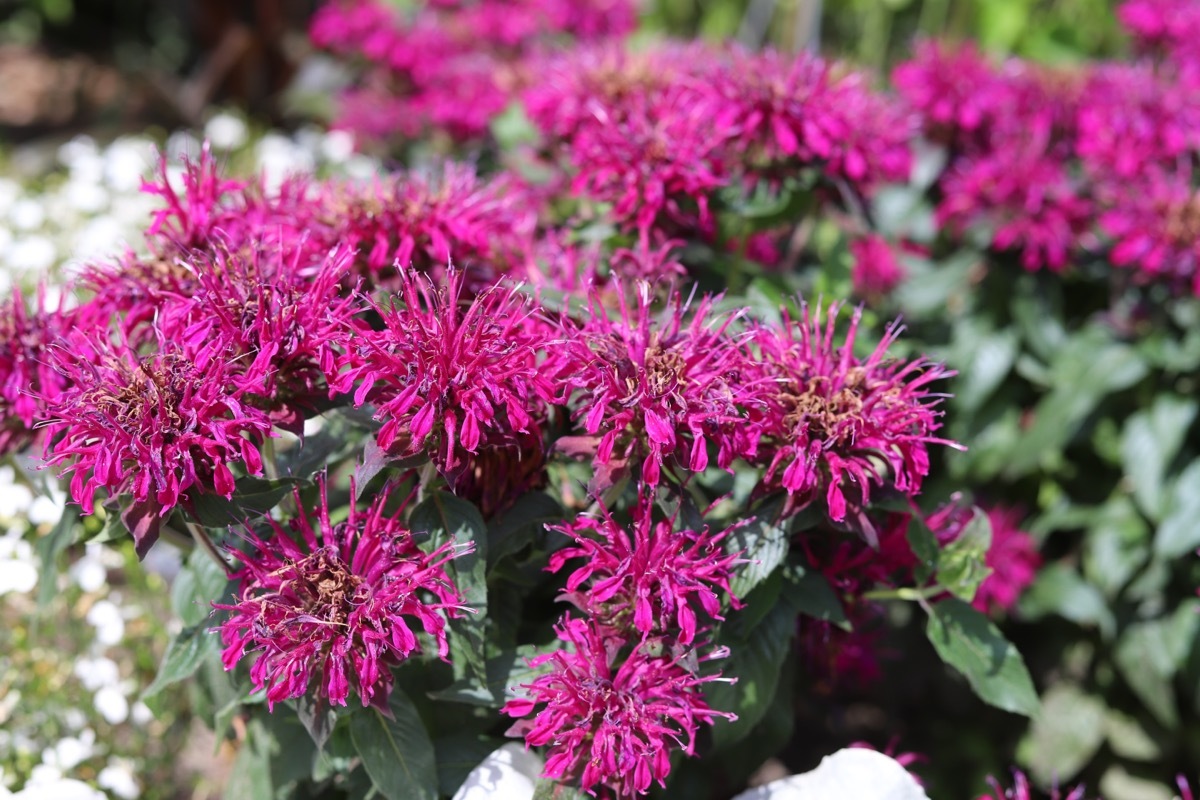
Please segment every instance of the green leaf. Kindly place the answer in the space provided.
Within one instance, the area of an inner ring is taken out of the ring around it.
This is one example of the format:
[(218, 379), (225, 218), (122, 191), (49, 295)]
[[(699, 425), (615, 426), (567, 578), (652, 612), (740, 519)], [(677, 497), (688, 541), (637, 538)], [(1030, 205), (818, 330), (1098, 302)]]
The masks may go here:
[(850, 631), (850, 624), (846, 616), (843, 604), (825, 577), (818, 572), (808, 572), (797, 578), (790, 589), (785, 583), (785, 589), (795, 610), (800, 613)]
[(429, 693), (435, 699), (494, 708), (498, 708), (506, 702), (520, 694), (517, 687), (552, 669), (552, 665), (544, 665), (536, 669), (528, 666), (527, 659), (557, 649), (556, 643), (544, 648), (533, 645), (523, 645), (513, 650), (508, 650), (486, 660), (486, 682), (482, 684), (470, 677), (457, 680), (447, 688)]
[(1071, 684), (1057, 684), (1049, 689), (1042, 698), (1042, 704), (1021, 747), (1022, 759), (1039, 785), (1049, 785), (1056, 781), (1069, 782), (1090, 762), (1104, 742), (1106, 705), (1101, 699), (1087, 694)]
[(1114, 496), (1094, 514), (1093, 523), (1084, 542), (1083, 559), (1084, 575), (1088, 582), (1098, 587), (1110, 598), (1115, 597), (1138, 570), (1144, 565), (1150, 554), (1150, 535), (1148, 525), (1127, 496), (1119, 494)]
[(167, 687), (191, 677), (200, 667), (206, 657), (218, 651), (216, 634), (209, 632), (207, 625), (197, 624), (186, 628), (172, 638), (167, 647), (158, 672), (153, 682), (143, 692), (141, 698), (144, 702), (156, 696)]
[(1076, 571), (1066, 564), (1053, 563), (1040, 570), (1035, 581), (1021, 597), (1019, 608), (1021, 618), (1033, 620), (1053, 613), (1078, 624), (1088, 626), (1097, 626), (1106, 638), (1112, 637), (1116, 630), (1116, 620), (1103, 595), (1099, 589), (1083, 580)]
[(973, 508), (973, 518), (963, 529), (959, 537), (945, 547), (940, 554), (937, 576), (937, 583), (955, 596), (968, 602), (973, 599), (978, 588), (991, 572), (986, 563), (986, 557), (991, 545), (992, 533), (988, 516), (978, 508)]
[(986, 617), (961, 599), (950, 598), (930, 607), (926, 634), (941, 659), (966, 677), (976, 694), (987, 703), (1007, 711), (1032, 716), (1038, 710), (1038, 698), (1028, 671), (1020, 655), (1015, 648)]
[(487, 529), (487, 564), (489, 569), (506, 556), (516, 553), (534, 541), (547, 523), (559, 522), (564, 519), (564, 512), (559, 502), (543, 491), (524, 494), (507, 510), (494, 519)]
[(1171, 559), (1186, 554), (1200, 546), (1200, 460), (1196, 460), (1189, 465), (1173, 484), (1163, 520), (1159, 526), (1154, 539), (1154, 551), (1160, 558)]
[(748, 562), (738, 565), (730, 582), (731, 594), (740, 599), (746, 598), (752, 590), (765, 580), (786, 559), (789, 549), (789, 535), (785, 530), (773, 523), (783, 503), (782, 499), (761, 505), (753, 519), (731, 531), (725, 542), (726, 553), (737, 553)]
[(967, 413), (975, 413), (1002, 383), (1012, 369), (1019, 352), (1019, 341), (1017, 333), (1010, 329), (999, 331), (986, 330), (977, 317), (964, 317), (955, 327), (954, 341), (956, 346), (948, 363), (965, 365), (955, 383), (954, 402), (957, 407)]
[(375, 787), (389, 800), (438, 800), (438, 783), (434, 747), (412, 702), (402, 689), (395, 687), (389, 700), (390, 720), (374, 707), (356, 711), (350, 718), (350, 732), (355, 747)]
[(77, 506), (67, 504), (59, 521), (50, 532), (38, 539), (36, 543), (36, 550), (42, 565), (39, 581), (37, 600), (38, 607), (43, 609), (53, 600), (57, 593), (57, 580), (59, 569), (58, 561), (61, 554), (72, 544), (76, 527), (80, 520), (80, 512)]
[(485, 522), (474, 505), (444, 491), (437, 491), (415, 508), (409, 522), (413, 532), (428, 532), (431, 538), (430, 547), (435, 548), (451, 540), (460, 548), (470, 545), (470, 550), (446, 563), (447, 573), (462, 594), (465, 603), (471, 610), (465, 617), (451, 618), (449, 624), (452, 636), (462, 640), (453, 644), (456, 653), (455, 666), (463, 659), (478, 681), (486, 682), (487, 675), (484, 657), (486, 637), (488, 594), (486, 578), (488, 543)]
[(323, 749), (328, 741), (337, 722), (337, 716), (327, 701), (312, 692), (307, 692), (295, 700), (296, 715), (300, 723), (308, 733), (318, 750)]
[(737, 678), (737, 683), (711, 682), (704, 687), (706, 696), (712, 708), (736, 713), (739, 717), (732, 722), (716, 724), (712, 730), (714, 744), (719, 748), (724, 748), (745, 738), (763, 718), (775, 699), (783, 663), (791, 648), (796, 629), (796, 616), (812, 592), (812, 585), (803, 586), (800, 582), (809, 576), (794, 568), (789, 570), (778, 601), (762, 621), (747, 632), (740, 631), (736, 625), (723, 626), (720, 644), (729, 646), (731, 655), (721, 666), (722, 675)]
[(271, 751), (273, 742), (265, 728), (258, 720), (253, 720), (249, 728), (248, 735), (242, 743), (235, 761), (223, 796), (228, 800), (263, 800), (274, 796), (274, 788), (271, 777)]
[(1154, 762), (1163, 756), (1162, 737), (1148, 732), (1140, 721), (1134, 717), (1115, 709), (1107, 709), (1105, 721), (1105, 732), (1108, 742), (1114, 753), (1123, 758), (1147, 762)]
[(914, 514), (911, 518), (905, 534), (916, 560), (914, 568), (914, 578), (918, 584), (922, 584), (932, 576), (939, 568), (939, 562), (941, 554), (936, 536), (920, 516)]
[(1173, 682), (1175, 675), (1183, 665), (1195, 637), (1200, 618), (1197, 614), (1200, 600), (1190, 599), (1177, 608), (1172, 616), (1132, 624), (1125, 629), (1114, 651), (1114, 660), (1119, 671), (1132, 690), (1162, 724), (1174, 729), (1179, 722)]
[(283, 478), (269, 480), (253, 477), (246, 477), (237, 481), (234, 493), (229, 500), (214, 494), (201, 494), (194, 498), (192, 511), (196, 521), (207, 527), (218, 528), (241, 524), (251, 517), (271, 510), (303, 480), (293, 478)]
[(1161, 520), (1166, 500), (1164, 477), (1172, 459), (1176, 456), (1196, 415), (1198, 407), (1196, 401), (1169, 395), (1159, 395), (1151, 408), (1135, 413), (1126, 421), (1123, 432), (1121, 447), (1123, 465), (1126, 477), (1132, 484), (1135, 498), (1140, 508), (1153, 520)]
[(177, 575), (171, 587), (172, 607), (185, 626), (195, 626), (208, 619), (212, 611), (211, 603), (221, 600), (230, 582), (223, 569), (202, 549), (196, 549), (189, 556), (185, 565)]

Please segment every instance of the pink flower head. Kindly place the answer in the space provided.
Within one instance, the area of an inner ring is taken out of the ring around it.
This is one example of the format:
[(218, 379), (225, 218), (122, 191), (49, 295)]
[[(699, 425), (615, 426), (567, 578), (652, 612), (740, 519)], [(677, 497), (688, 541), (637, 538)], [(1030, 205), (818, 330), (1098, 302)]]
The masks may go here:
[(87, 310), (47, 310), (44, 285), (38, 289), (36, 305), (30, 310), (19, 290), (15, 290), (10, 301), (0, 306), (0, 456), (28, 445), (35, 437), (35, 426), (47, 419), (46, 406), (55, 403), (67, 385), (67, 378), (52, 364), (49, 349), (76, 324), (86, 328), (92, 321), (85, 318)]
[(943, 180), (944, 197), (937, 210), (937, 221), (960, 233), (971, 226), (981, 224), (993, 229), (991, 245), (998, 250), (1015, 250), (1019, 252), (1022, 266), (1031, 271), (1045, 267), (1057, 272), (1064, 270), (1093, 222), (1093, 205), (1079, 193), (1061, 159), (1046, 157), (1017, 159), (1005, 150), (991, 155), (959, 162)]
[(1138, 177), (1150, 166), (1168, 167), (1200, 142), (1194, 131), (1200, 126), (1200, 109), (1196, 102), (1197, 87), (1172, 79), (1144, 65), (1106, 65), (1092, 71), (1080, 100), (1076, 149), (1088, 171), (1099, 181), (1116, 178), (1119, 182)]
[[(101, 487), (112, 496), (130, 492), (136, 505), (150, 506), (160, 515), (183, 501), (193, 488), (231, 498), (235, 487), (230, 465), (240, 463), (248, 474), (261, 475), (262, 463), (258, 448), (272, 427), (266, 413), (244, 402), (228, 345), (217, 339), (192, 349), (160, 338), (156, 354), (141, 357), (126, 344), (114, 344), (77, 335), (55, 347), (55, 361), (69, 385), (47, 407), (46, 457), (48, 465), (66, 464), (64, 471), (73, 473), (69, 492), (86, 514), (92, 513), (94, 493)], [(139, 542), (139, 551), (149, 547), (151, 542)]]
[(472, 272), (481, 281), (490, 282), (525, 261), (537, 216), (517, 202), (517, 195), (505, 176), (482, 181), (470, 167), (448, 164), (434, 174), (401, 173), (367, 183), (329, 182), (316, 200), (314, 213), (316, 236), (330, 247), (341, 243), (353, 245), (359, 251), (363, 270), (372, 281), (378, 281), (396, 266), (440, 274), (451, 261)]
[[(1014, 780), (1012, 788), (1005, 790), (995, 778), (989, 777), (988, 782), (991, 787), (991, 792), (980, 796), (977, 800), (1035, 800), (1035, 795), (1026, 776), (1018, 770), (1013, 770)], [(1050, 792), (1050, 800), (1085, 800), (1085, 790), (1083, 786), (1078, 786), (1064, 794), (1056, 787)]]
[(850, 253), (853, 259), (851, 275), (855, 294), (863, 298), (879, 299), (887, 296), (906, 276), (905, 270), (898, 261), (892, 248), (884, 238), (876, 234), (871, 234), (854, 241), (850, 245)]
[(990, 113), (993, 96), (990, 86), (995, 78), (993, 68), (972, 44), (950, 46), (936, 41), (925, 41), (917, 44), (915, 58), (896, 67), (891, 78), (901, 95), (923, 118), (926, 131), (934, 138), (960, 142), (980, 128)]
[(1034, 580), (1042, 562), (1036, 543), (1032, 537), (1019, 529), (1020, 513), (1014, 510), (1001, 507), (994, 507), (987, 510), (987, 516), (991, 525), (992, 541), (986, 556), (986, 565), (992, 572), (980, 586), (973, 601), (975, 608), (986, 613), (1001, 610), (1006, 611), (1014, 606), (1022, 593)]
[(739, 563), (738, 556), (725, 553), (724, 545), (729, 529), (713, 535), (706, 530), (676, 530), (676, 518), (654, 521), (652, 493), (642, 492), (629, 528), (615, 521), (606, 509), (602, 518), (582, 516), (571, 523), (553, 528), (575, 539), (575, 545), (555, 552), (550, 558), (548, 571), (559, 572), (571, 559), (585, 560), (568, 578), (565, 592), (591, 617), (619, 629), (634, 628), (644, 638), (678, 629), (678, 642), (684, 645), (692, 644), (697, 631), (697, 610), (721, 621), (719, 591), (728, 596), (736, 609), (741, 603), (733, 597), (728, 583), (733, 565)]
[(1120, 22), (1132, 35), (1142, 49), (1163, 54), (1181, 66), (1194, 68), (1200, 64), (1200, 4), (1186, 0), (1126, 0), (1116, 11)]
[(483, 292), (468, 303), (462, 292), (463, 273), (450, 269), (442, 286), (417, 273), (402, 269), (399, 275), (400, 290), (390, 307), (373, 306), (384, 326), (381, 331), (354, 330), (344, 344), (348, 351), (339, 361), (340, 374), (330, 380), (332, 390), (354, 393), (354, 404), (376, 403), (376, 418), (384, 422), (376, 437), (382, 449), (405, 458), (426, 452), (442, 474), (452, 480), (465, 469), (470, 455), (495, 441), (511, 441), (518, 434), (534, 434), (538, 439), (546, 402), (554, 391), (537, 359), (546, 342), (545, 327), (534, 317), (535, 308), (521, 292), (496, 286)]
[(757, 403), (757, 388), (745, 378), (751, 373), (749, 358), (740, 341), (726, 332), (735, 317), (713, 317), (713, 298), (705, 296), (693, 308), (673, 291), (661, 313), (653, 315), (650, 285), (639, 284), (636, 305), (629, 305), (623, 293), (618, 292), (619, 314), (611, 317), (593, 292), (588, 317), (580, 327), (567, 330), (566, 339), (557, 349), (555, 366), (565, 402), (572, 390), (579, 390), (574, 415), (589, 436), (600, 436), (595, 449), (596, 463), (618, 469), (634, 458), (643, 458), (641, 478), (647, 485), (658, 485), (664, 461), (672, 456), (693, 472), (703, 472), (709, 465), (708, 443), (717, 445), (717, 465), (726, 470), (735, 458), (753, 454), (758, 438), (746, 419), (745, 406)]
[(140, 256), (129, 250), (114, 261), (87, 264), (80, 274), (80, 284), (94, 295), (88, 304), (98, 319), (116, 319), (122, 335), (135, 344), (142, 344), (144, 339), (153, 340), (159, 313), (167, 304), (194, 296), (200, 287), (196, 274), (180, 254)]
[(345, 706), (352, 683), (363, 704), (386, 708), (393, 681), (390, 668), (422, 650), (412, 623), (417, 623), (436, 643), (439, 657), (446, 659), (448, 649), (445, 615), (456, 616), (467, 609), (444, 568), (445, 562), (471, 551), (451, 541), (425, 553), (399, 518), (402, 510), (387, 514), (388, 488), (376, 496), (364, 512), (351, 503), (348, 520), (331, 524), (325, 481), (319, 479), (321, 498), (319, 507), (292, 520), (287, 527), (267, 516), (273, 534), (265, 540), (251, 533), (247, 535), (253, 551), (229, 550), (242, 564), (234, 578), (238, 583), (237, 603), (213, 606), (230, 614), (219, 627), (225, 649), (221, 658), (228, 672), (249, 652), (260, 652), (249, 673), (256, 690), (266, 688), (268, 705), (305, 695), (314, 675), (319, 673), (318, 696), (332, 705)]
[(198, 285), (192, 296), (171, 298), (161, 304), (158, 316), (159, 324), (174, 338), (193, 348), (215, 338), (230, 343), (240, 358), (236, 363), (254, 403), (267, 409), (278, 424), (298, 433), (304, 417), (312, 414), (319, 399), (327, 393), (323, 371), (333, 369), (335, 355), (331, 344), (358, 311), (358, 304), (340, 286), (353, 255), (351, 250), (341, 246), (311, 267), (300, 260), (305, 255), (300, 248), (268, 255), (256, 248), (234, 252), (213, 245), (210, 256), (199, 252), (190, 263)]
[[(570, 618), (558, 626), (558, 637), (572, 647), (530, 659), (530, 667), (550, 666), (551, 671), (524, 685), (525, 697), (510, 700), (501, 711), (517, 719), (537, 713), (533, 721), (515, 724), (513, 731), (524, 730), (527, 747), (548, 746), (544, 779), (577, 781), (584, 791), (596, 796), (597, 787), (623, 799), (647, 794), (654, 781), (665, 787), (673, 749), (694, 756), (696, 734), (701, 724), (712, 724), (716, 716), (734, 720), (735, 715), (710, 709), (700, 688), (719, 676), (700, 676), (683, 665), (684, 655), (654, 654), (648, 644), (635, 645), (622, 660), (619, 651), (596, 623)], [(704, 661), (725, 656), (721, 650), (698, 659)]]
[(177, 251), (183, 252), (206, 245), (212, 232), (230, 223), (238, 225), (236, 212), (231, 208), (234, 199), (248, 187), (244, 182), (223, 178), (207, 143), (203, 148), (198, 161), (186, 161), (181, 177), (182, 191), (177, 190), (171, 183), (168, 160), (164, 155), (159, 161), (157, 181), (143, 181), (141, 188), (143, 192), (158, 196), (166, 206), (153, 213), (152, 222), (147, 231), (147, 238), (152, 242), (158, 240), (170, 242)]
[(766, 419), (768, 469), (764, 481), (793, 495), (793, 511), (803, 508), (823, 493), (831, 520), (844, 521), (847, 508), (846, 489), (852, 485), (863, 504), (868, 503), (870, 485), (888, 485), (915, 497), (929, 468), (928, 444), (958, 445), (932, 435), (940, 426), (937, 404), (942, 396), (929, 391), (930, 384), (955, 374), (923, 358), (905, 362), (887, 358), (887, 350), (903, 330), (894, 323), (865, 362), (854, 355), (855, 339), (862, 311), (856, 310), (842, 346), (835, 344), (835, 328), (840, 306), (812, 311), (806, 303), (798, 323), (786, 315), (781, 329), (758, 327), (755, 337), (775, 386)]
[(1113, 241), (1110, 257), (1114, 265), (1136, 269), (1143, 281), (1162, 281), (1188, 290), (1200, 297), (1200, 194), (1193, 187), (1190, 172), (1169, 172), (1148, 168), (1140, 178), (1136, 191), (1130, 191), (1128, 184), (1120, 184), (1120, 191), (1112, 191), (1108, 206), (1099, 218), (1099, 226)]

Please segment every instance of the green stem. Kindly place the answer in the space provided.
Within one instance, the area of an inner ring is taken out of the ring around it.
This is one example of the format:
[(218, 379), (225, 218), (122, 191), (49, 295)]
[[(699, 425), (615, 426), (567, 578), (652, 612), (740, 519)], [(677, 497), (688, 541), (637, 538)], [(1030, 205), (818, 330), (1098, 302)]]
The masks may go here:
[(215, 545), (204, 529), (200, 526), (190, 521), (185, 521), (185, 525), (193, 538), (218, 565), (222, 568), (226, 575), (231, 577), (234, 571), (230, 565), (220, 553)]
[(899, 600), (924, 604), (929, 599), (945, 592), (944, 588), (936, 585), (920, 589), (908, 587), (875, 590), (865, 593), (864, 598), (868, 600)]

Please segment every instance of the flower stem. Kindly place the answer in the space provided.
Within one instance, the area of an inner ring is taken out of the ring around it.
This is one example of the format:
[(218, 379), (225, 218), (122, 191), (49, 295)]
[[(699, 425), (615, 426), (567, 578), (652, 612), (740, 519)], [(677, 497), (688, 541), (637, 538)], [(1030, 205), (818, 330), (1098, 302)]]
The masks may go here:
[(227, 577), (231, 577), (234, 571), (230, 565), (220, 553), (216, 546), (207, 533), (202, 527), (190, 521), (185, 521), (185, 525), (193, 538), (205, 551), (223, 570)]

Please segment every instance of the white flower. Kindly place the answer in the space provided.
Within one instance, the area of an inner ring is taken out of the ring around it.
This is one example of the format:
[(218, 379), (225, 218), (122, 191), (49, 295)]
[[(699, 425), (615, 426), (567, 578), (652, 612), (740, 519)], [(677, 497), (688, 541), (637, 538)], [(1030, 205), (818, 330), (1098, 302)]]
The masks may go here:
[(0, 467), (0, 519), (14, 519), (24, 516), (33, 502), (33, 496), (28, 487), (15, 481), (15, 473), (11, 466), (5, 465)]
[(138, 191), (142, 180), (148, 173), (156, 158), (154, 145), (150, 140), (138, 137), (126, 137), (114, 141), (105, 151), (103, 156), (104, 174), (110, 188), (118, 192), (129, 193)]
[(94, 658), (86, 658), (78, 660), (74, 667), (74, 674), (88, 691), (95, 691), (103, 687), (117, 685), (120, 679), (118, 664), (105, 656)]
[(10, 591), (24, 594), (32, 591), (38, 582), (39, 572), (32, 546), (26, 541), (11, 534), (0, 538), (0, 596)]
[(281, 134), (275, 133), (268, 133), (257, 143), (256, 152), (259, 166), (267, 189), (272, 192), (276, 191), (286, 177), (292, 174), (312, 171), (315, 165), (312, 153), (306, 151)]
[(47, 271), (54, 263), (57, 257), (56, 248), (50, 239), (41, 235), (31, 235), (16, 240), (9, 248), (7, 258), (9, 268), (15, 272), (24, 272), (39, 273)]
[(222, 112), (209, 120), (204, 129), (204, 135), (214, 148), (221, 150), (231, 150), (239, 148), (246, 143), (248, 136), (247, 126), (243, 120), (229, 112)]
[(36, 526), (47, 524), (55, 524), (60, 520), (65, 508), (65, 495), (55, 489), (53, 497), (41, 494), (33, 500), (26, 513), (29, 521)]
[(83, 729), (88, 720), (87, 717), (82, 710), (73, 707), (66, 709), (63, 713), (63, 720), (65, 725), (69, 728), (77, 731)]
[(85, 592), (97, 592), (105, 585), (107, 578), (107, 569), (99, 558), (86, 556), (73, 563), (69, 569), (69, 574), (72, 580)]
[(98, 155), (98, 150), (96, 142), (92, 137), (84, 135), (77, 135), (69, 141), (60, 146), (57, 153), (58, 160), (69, 169), (76, 167), (81, 161), (85, 161)]
[(66, 202), (74, 209), (86, 214), (95, 214), (102, 210), (108, 205), (109, 197), (104, 188), (96, 182), (73, 178), (62, 186), (60, 190)]
[(138, 700), (133, 706), (131, 713), (131, 720), (135, 725), (144, 726), (154, 720), (154, 715), (147, 705)]
[(86, 615), (86, 621), (96, 629), (97, 641), (105, 645), (114, 645), (120, 642), (124, 635), (125, 625), (119, 608), (109, 600), (100, 600), (93, 605)]
[(40, 782), (12, 795), (11, 800), (109, 800), (102, 792), (80, 781), (72, 779), (59, 778)]
[(201, 151), (201, 143), (194, 135), (186, 131), (176, 131), (169, 136), (166, 146), (168, 157), (171, 161), (179, 161), (184, 157), (196, 159)]
[(0, 177), (0, 217), (6, 217), (10, 209), (20, 196), (22, 191), (20, 184), (12, 179)]
[(19, 230), (31, 231), (40, 228), (45, 221), (46, 211), (43, 202), (30, 198), (22, 198), (13, 204), (8, 216), (9, 222)]
[(77, 737), (68, 736), (60, 740), (52, 747), (46, 748), (42, 754), (42, 765), (56, 769), (61, 773), (70, 770), (90, 757), (94, 754), (95, 734), (92, 730), (86, 729)]
[(463, 785), (454, 796), (452, 800), (531, 800), (534, 795), (536, 783), (543, 768), (542, 760), (517, 743), (508, 743), (492, 752), (473, 770), (469, 773)]
[(354, 154), (355, 143), (353, 134), (344, 130), (332, 130), (323, 136), (320, 147), (323, 157), (328, 161), (334, 163), (342, 163)]
[(775, 781), (737, 795), (733, 800), (870, 800), (928, 800), (923, 788), (903, 766), (885, 754), (863, 748), (848, 748), (824, 758), (818, 768), (810, 772)]
[(95, 693), (93, 700), (93, 704), (98, 713), (111, 724), (116, 725), (125, 722), (130, 712), (130, 707), (127, 699), (120, 689), (114, 686), (105, 686)]
[(97, 784), (123, 800), (134, 800), (141, 795), (141, 789), (128, 763), (122, 760), (113, 760), (98, 774)]

